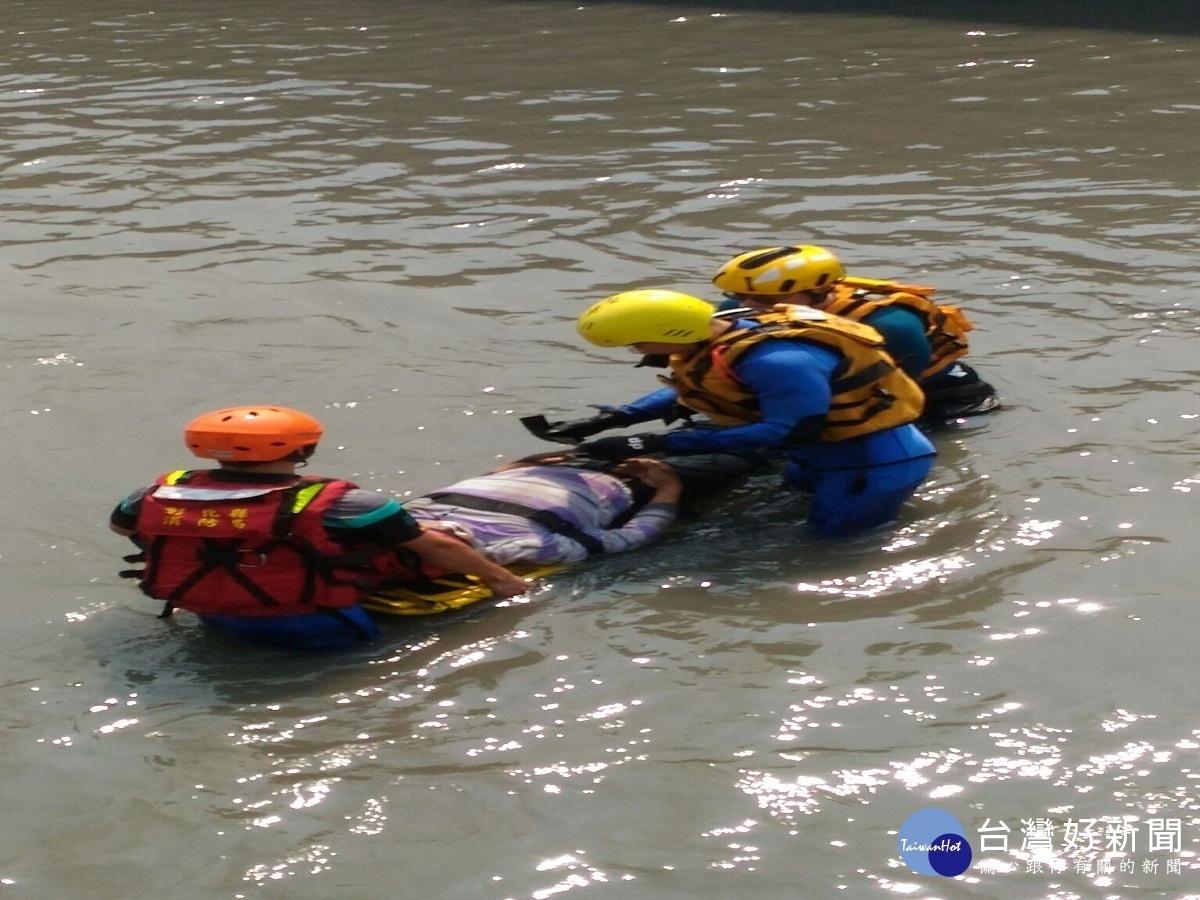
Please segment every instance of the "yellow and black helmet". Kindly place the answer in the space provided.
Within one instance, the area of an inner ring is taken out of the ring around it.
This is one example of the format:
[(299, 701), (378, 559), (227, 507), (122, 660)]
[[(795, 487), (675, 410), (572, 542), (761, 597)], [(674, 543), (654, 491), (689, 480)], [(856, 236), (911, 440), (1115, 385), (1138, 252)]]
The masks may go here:
[(713, 284), (726, 294), (771, 296), (784, 295), (827, 287), (845, 278), (846, 272), (836, 256), (823, 248), (810, 245), (795, 245), (760, 249), (741, 254), (724, 264), (713, 277)]

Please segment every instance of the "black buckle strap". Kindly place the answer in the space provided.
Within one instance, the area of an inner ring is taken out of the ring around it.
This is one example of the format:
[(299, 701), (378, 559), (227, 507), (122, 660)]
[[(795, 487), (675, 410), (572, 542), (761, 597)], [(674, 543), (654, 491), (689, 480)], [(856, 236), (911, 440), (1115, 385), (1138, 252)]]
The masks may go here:
[(831, 386), (832, 393), (836, 395), (854, 390), (868, 385), (884, 377), (897, 368), (888, 361), (878, 360), (856, 374), (842, 377), (835, 380)]
[(550, 531), (574, 541), (582, 546), (589, 555), (599, 555), (605, 552), (602, 542), (581, 530), (557, 514), (547, 510), (541, 510), (515, 503), (453, 492), (436, 492), (425, 496), (443, 503), (464, 508), (513, 515), (533, 521)]

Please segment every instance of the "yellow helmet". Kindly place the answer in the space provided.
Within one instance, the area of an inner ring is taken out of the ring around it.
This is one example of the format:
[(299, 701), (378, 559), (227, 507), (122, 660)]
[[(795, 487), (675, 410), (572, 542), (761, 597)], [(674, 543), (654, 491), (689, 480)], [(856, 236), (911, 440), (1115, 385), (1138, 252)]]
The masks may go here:
[(826, 287), (843, 279), (846, 275), (845, 269), (833, 254), (821, 247), (807, 245), (765, 248), (744, 253), (727, 262), (713, 277), (713, 284), (725, 293), (751, 295), (782, 295)]
[(582, 314), (577, 323), (579, 334), (590, 343), (602, 347), (617, 347), (640, 343), (658, 342), (683, 345), (708, 339), (710, 335), (710, 321), (714, 313), (713, 305), (690, 295), (668, 290), (648, 289), (622, 292), (598, 302)]

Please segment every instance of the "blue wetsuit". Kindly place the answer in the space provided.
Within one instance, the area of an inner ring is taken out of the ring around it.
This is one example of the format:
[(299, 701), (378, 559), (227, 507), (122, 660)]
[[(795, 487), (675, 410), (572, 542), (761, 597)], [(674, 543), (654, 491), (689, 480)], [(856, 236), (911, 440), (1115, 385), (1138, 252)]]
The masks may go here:
[[(834, 442), (816, 440), (831, 403), (831, 384), (843, 362), (837, 352), (798, 341), (771, 340), (758, 343), (737, 359), (734, 369), (739, 380), (757, 399), (763, 417), (757, 422), (732, 427), (687, 429), (670, 432), (666, 438), (666, 453), (733, 451), (754, 448), (782, 448), (789, 454), (785, 483), (814, 494), (808, 522), (818, 534), (831, 537), (844, 536), (894, 520), (903, 504), (928, 476), (935, 453), (933, 445), (911, 424)], [(667, 387), (618, 408), (640, 422), (660, 417), (677, 401), (674, 389)], [(753, 327), (753, 320), (737, 320), (735, 327)]]
[(877, 330), (883, 338), (888, 352), (902, 369), (912, 378), (919, 381), (921, 374), (929, 367), (932, 357), (932, 349), (926, 335), (924, 319), (911, 310), (897, 305), (876, 310), (863, 317), (861, 321)]

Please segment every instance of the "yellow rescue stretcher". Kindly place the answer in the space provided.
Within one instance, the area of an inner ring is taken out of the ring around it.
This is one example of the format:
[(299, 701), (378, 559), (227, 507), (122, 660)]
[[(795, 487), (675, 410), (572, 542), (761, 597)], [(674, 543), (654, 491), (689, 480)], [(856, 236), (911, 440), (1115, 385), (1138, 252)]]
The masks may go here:
[[(393, 587), (372, 595), (364, 600), (362, 605), (373, 612), (401, 616), (415, 616), (436, 614), (458, 609), (494, 597), (493, 593), (476, 575), (448, 574), (443, 576), (407, 583), (401, 587)], [(540, 578), (564, 568), (563, 564), (541, 565), (517, 564), (508, 567), (514, 574), (531, 579)]]

